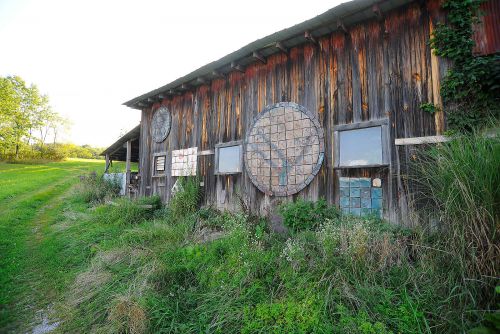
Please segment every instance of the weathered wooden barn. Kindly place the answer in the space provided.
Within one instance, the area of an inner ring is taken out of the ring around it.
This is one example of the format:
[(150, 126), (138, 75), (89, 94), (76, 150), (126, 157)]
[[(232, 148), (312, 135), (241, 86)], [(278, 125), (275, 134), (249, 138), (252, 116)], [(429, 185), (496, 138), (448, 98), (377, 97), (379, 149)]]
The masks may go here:
[[(354, 0), (340, 5), (312, 19), (253, 42), (234, 52), (162, 87), (128, 101), (124, 105), (141, 111), (139, 150), (139, 194), (146, 196), (157, 194), (165, 201), (169, 201), (176, 179), (182, 175), (199, 175), (204, 191), (204, 202), (222, 209), (238, 209), (241, 200), (255, 212), (266, 214), (279, 203), (299, 197), (311, 200), (322, 198), (353, 214), (377, 213), (394, 222), (408, 214), (411, 197), (404, 174), (417, 144), (444, 140), (442, 135), (446, 128), (446, 115), (439, 111), (432, 115), (421, 110), (420, 105), (428, 102), (441, 106), (440, 83), (448, 67), (448, 63), (432, 54), (428, 41), (436, 23), (444, 18), (439, 1), (386, 0)], [(480, 49), (498, 53), (498, 43), (487, 41)]]

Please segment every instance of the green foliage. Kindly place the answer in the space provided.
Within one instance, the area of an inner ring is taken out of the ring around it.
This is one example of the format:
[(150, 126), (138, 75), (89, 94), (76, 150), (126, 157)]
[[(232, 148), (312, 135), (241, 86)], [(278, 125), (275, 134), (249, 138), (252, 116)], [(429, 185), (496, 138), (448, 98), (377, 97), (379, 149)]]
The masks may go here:
[(116, 200), (112, 204), (100, 207), (96, 211), (98, 214), (95, 219), (103, 223), (110, 224), (135, 225), (151, 219), (155, 216), (156, 211), (162, 208), (161, 199), (157, 196), (148, 198), (144, 198), (136, 200), (131, 200), (127, 198), (123, 198)]
[[(479, 326), (472, 329), (469, 333), (472, 334), (492, 334), (500, 332), (500, 302), (497, 305), (497, 310), (489, 313), (485, 315), (484, 319), (483, 324)], [(498, 299), (500, 296), (500, 286), (496, 286), (495, 289), (496, 298)]]
[(121, 179), (105, 179), (103, 175), (99, 175), (95, 172), (86, 176), (82, 176), (81, 181), (80, 187), (78, 189), (78, 193), (81, 198), (87, 203), (98, 204), (103, 202), (108, 201), (117, 196), (118, 196), (121, 188)]
[(500, 92), (498, 83), (500, 79), (500, 55), (474, 57), (473, 52), (474, 42), (472, 38), (473, 24), (478, 21), (478, 9), (483, 0), (448, 0), (443, 3), (443, 7), (447, 12), (447, 22), (438, 24), (429, 43), (437, 56), (449, 58), (453, 64), (441, 86), (441, 95), (446, 106), (449, 126), (451, 130), (468, 131), (484, 126), (490, 118), (498, 118), (500, 114), (499, 100)]
[(439, 108), (434, 105), (435, 104), (429, 103), (423, 103), (425, 104), (421, 104), (420, 107), (422, 110), (432, 115), (439, 111)]
[[(86, 210), (87, 206), (79, 199), (72, 196), (72, 188), (78, 181), (78, 175), (102, 168), (104, 164), (91, 161), (68, 161), (33, 165), (0, 163), (0, 332), (4, 333), (31, 332), (31, 328), (17, 327), (23, 324), (28, 325), (32, 319), (32, 309), (42, 309), (47, 303), (49, 296), (53, 296), (55, 290), (59, 291), (64, 282), (69, 282), (74, 278), (69, 274), (78, 269), (88, 258), (89, 254), (84, 251), (89, 249), (89, 244), (98, 240), (86, 225), (84, 234), (77, 223), (84, 222), (79, 213), (69, 206), (74, 204)], [(53, 229), (52, 225), (58, 223), (66, 228)], [(76, 240), (68, 242), (68, 235), (73, 235)], [(83, 246), (75, 251), (74, 244)]]
[(284, 219), (284, 225), (294, 231), (311, 230), (317, 227), (317, 225), (326, 219), (330, 218), (331, 219), (339, 217), (339, 212), (334, 206), (328, 206), (325, 200), (321, 199), (315, 202), (298, 199), (297, 201), (289, 203), (285, 203), (280, 206), (279, 210)]
[(321, 321), (322, 319), (321, 301), (309, 296), (302, 301), (278, 301), (271, 303), (260, 303), (253, 307), (246, 307), (243, 312), (243, 319), (241, 333), (246, 333), (248, 334), (260, 332), (281, 334), (296, 333), (332, 333), (332, 325)]
[(414, 164), (415, 181), (421, 190), (420, 197), (428, 203), (427, 211), (434, 221), (439, 220), (439, 225), (433, 243), (436, 248), (448, 252), (457, 258), (452, 260), (444, 253), (436, 254), (436, 261), (448, 270), (447, 280), (449, 285), (456, 285), (455, 294), (449, 299), (458, 308), (478, 310), (487, 310), (494, 307), (494, 297), (491, 292), (498, 282), (496, 278), (500, 272), (500, 241), (498, 231), (498, 221), (500, 221), (500, 141), (498, 137), (488, 137), (483, 134), (472, 134), (467, 136), (457, 137), (450, 142), (433, 147), (422, 153)]
[[(462, 275), (462, 266), (468, 255), (455, 249), (449, 238), (468, 238), (469, 248), (477, 250), (473, 235), (448, 233), (446, 228), (430, 230), (398, 228), (375, 219), (336, 215), (313, 224), (316, 228), (299, 230), (286, 237), (268, 231), (263, 221), (240, 213), (220, 212), (212, 208), (181, 210), (174, 216), (170, 208), (162, 209), (158, 198), (114, 201), (115, 205), (90, 207), (79, 197), (70, 196), (53, 203), (47, 203), (54, 193), (61, 195), (70, 184), (32, 193), (23, 180), (38, 170), (38, 166), (0, 164), (0, 168), (23, 169), (23, 174), (9, 174), (12, 178), (0, 178), (3, 185), (17, 179), (16, 185), (6, 190), (0, 187), (0, 205), (7, 210), (0, 217), (5, 233), (0, 234), (1, 266), (0, 302), (9, 304), (4, 310), (26, 310), (26, 305), (36, 305), (38, 310), (53, 300), (60, 332), (145, 333), (464, 333), (479, 326), (493, 330), (496, 309), (492, 303), (479, 303), (482, 298), (478, 286), (487, 285), (491, 294), (491, 286), (486, 276)], [(29, 333), (29, 329), (13, 326), (7, 330)], [(35, 186), (49, 185), (59, 178), (55, 177)], [(13, 300), (23, 300), (16, 308), (10, 307)], [(34, 226), (43, 226), (33, 239)], [(37, 240), (28, 246), (23, 240)], [(463, 160), (461, 165), (468, 165), (471, 161)], [(9, 311), (11, 320), (17, 313)], [(475, 164), (486, 164), (482, 159)]]
[(176, 219), (180, 219), (186, 216), (195, 212), (199, 205), (199, 202), (201, 198), (200, 179), (197, 177), (179, 177), (177, 180), (178, 189), (169, 203), (169, 209), (173, 218)]
[[(4, 159), (19, 159), (21, 155), (22, 146), (30, 146), (39, 145), (41, 153), (50, 131), (52, 133), (53, 141), (55, 144), (60, 127), (66, 126), (68, 122), (63, 118), (51, 109), (48, 97), (40, 93), (36, 85), (27, 86), (23, 79), (17, 76), (8, 76), (6, 77), (0, 77), (0, 145), (2, 149), (0, 152), (0, 158)], [(47, 158), (44, 155), (37, 158)], [(33, 155), (28, 158), (34, 158)]]

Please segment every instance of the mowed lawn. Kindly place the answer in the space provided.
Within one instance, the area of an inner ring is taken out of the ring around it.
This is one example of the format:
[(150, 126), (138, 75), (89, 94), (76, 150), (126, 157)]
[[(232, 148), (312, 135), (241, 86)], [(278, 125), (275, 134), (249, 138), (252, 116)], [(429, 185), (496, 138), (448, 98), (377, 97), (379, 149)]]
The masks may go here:
[(24, 332), (40, 310), (50, 305), (71, 278), (74, 267), (79, 265), (78, 255), (71, 257), (65, 254), (65, 240), (58, 237), (50, 227), (67, 213), (68, 205), (75, 201), (71, 196), (73, 187), (79, 182), (79, 176), (94, 171), (102, 172), (105, 161), (73, 159), (68, 161), (39, 164), (14, 164), (0, 163), (0, 332)]

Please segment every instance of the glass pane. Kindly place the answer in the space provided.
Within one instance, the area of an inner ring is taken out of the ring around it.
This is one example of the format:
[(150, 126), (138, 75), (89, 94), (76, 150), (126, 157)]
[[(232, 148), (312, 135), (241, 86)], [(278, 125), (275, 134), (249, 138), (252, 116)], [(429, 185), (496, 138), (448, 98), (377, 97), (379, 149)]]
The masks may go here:
[(341, 131), (339, 132), (340, 144), (340, 166), (357, 166), (377, 164), (382, 164), (382, 131), (380, 126), (353, 130)]
[(219, 173), (236, 173), (241, 172), (240, 159), (240, 155), (241, 145), (235, 145), (237, 146), (219, 147), (219, 160), (218, 164), (219, 168)]

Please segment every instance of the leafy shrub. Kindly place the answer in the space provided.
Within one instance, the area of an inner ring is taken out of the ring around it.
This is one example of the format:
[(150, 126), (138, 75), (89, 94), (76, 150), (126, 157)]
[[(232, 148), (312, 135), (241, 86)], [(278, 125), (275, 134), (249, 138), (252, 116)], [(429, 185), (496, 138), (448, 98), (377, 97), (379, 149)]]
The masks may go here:
[(78, 191), (79, 196), (87, 203), (99, 204), (111, 199), (119, 195), (121, 187), (120, 180), (116, 179), (112, 180), (106, 180), (103, 176), (96, 173), (92, 173), (81, 177), (81, 182)]
[(253, 307), (246, 307), (244, 310), (242, 328), (241, 333), (255, 333), (259, 332), (266, 333), (286, 334), (291, 333), (332, 333), (332, 327), (328, 322), (322, 321), (323, 316), (320, 307), (322, 303), (310, 297), (302, 301), (294, 301), (288, 300), (269, 303), (260, 303)]
[(171, 199), (169, 203), (169, 209), (171, 217), (174, 221), (182, 218), (187, 215), (195, 212), (199, 205), (199, 202), (201, 198), (200, 181), (198, 177), (179, 177), (177, 181), (178, 189), (175, 193)]
[(279, 207), (279, 212), (283, 215), (285, 227), (286, 226), (295, 232), (305, 230), (311, 230), (317, 227), (319, 223), (329, 218), (332, 219), (339, 217), (339, 212), (334, 206), (328, 206), (325, 200), (321, 199), (315, 202), (298, 199), (297, 201), (283, 204)]

